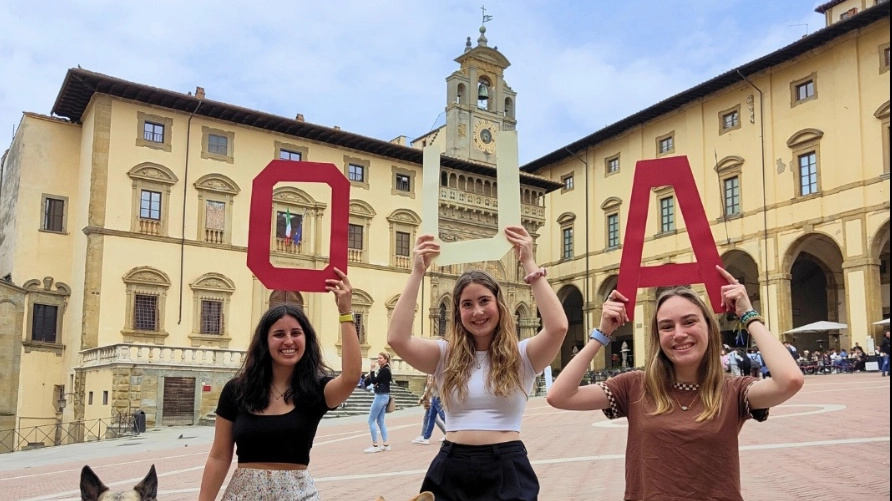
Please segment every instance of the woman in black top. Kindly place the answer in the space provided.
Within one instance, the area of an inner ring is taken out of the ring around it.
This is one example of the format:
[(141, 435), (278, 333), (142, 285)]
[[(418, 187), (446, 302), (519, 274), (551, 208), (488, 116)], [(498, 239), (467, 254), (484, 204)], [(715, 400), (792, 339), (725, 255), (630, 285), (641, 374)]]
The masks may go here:
[[(391, 356), (385, 352), (378, 353), (377, 364), (380, 368), (376, 374), (375, 370), (376, 364), (372, 363), (370, 372), (365, 381), (365, 385), (374, 384), (375, 397), (370, 407), (368, 422), (372, 440), (372, 446), (363, 450), (367, 453), (374, 453), (391, 450), (388, 440), (388, 432), (384, 421), (387, 407), (390, 399), (390, 387), (392, 376), (389, 364)], [(380, 429), (382, 444), (378, 446), (378, 429)]]
[(270, 308), (260, 319), (240, 370), (223, 388), (218, 405), (214, 439), (203, 474), (198, 501), (211, 501), (215, 499), (230, 467), (234, 446), (237, 446), (238, 465), (223, 496), (224, 501), (239, 499), (319, 501), (319, 497), (312, 478), (307, 471), (310, 451), (318, 424), (324, 414), (342, 403), (350, 396), (361, 373), (361, 353), (351, 310), (352, 288), (346, 274), (336, 269), (339, 279), (328, 279), (326, 289), (334, 293), (341, 327), (342, 347), (342, 373), (334, 378), (328, 375), (331, 370), (324, 362), (316, 333), (302, 310), (287, 304)]

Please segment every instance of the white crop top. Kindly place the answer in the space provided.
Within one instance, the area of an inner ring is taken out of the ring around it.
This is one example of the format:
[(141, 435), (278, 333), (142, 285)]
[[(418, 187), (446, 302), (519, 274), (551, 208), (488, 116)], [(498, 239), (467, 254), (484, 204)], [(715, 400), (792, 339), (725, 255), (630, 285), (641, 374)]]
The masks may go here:
[[(476, 351), (478, 364), (471, 367), (466, 398), (459, 402), (454, 395), (441, 394), (441, 399), (447, 400), (446, 411), (446, 432), (469, 430), (520, 431), (522, 417), (536, 374), (527, 355), (527, 339), (519, 342), (518, 346), (521, 358), (521, 383), (523, 391), (517, 390), (511, 397), (498, 397), (486, 390), (485, 378), (489, 371), (489, 360), (488, 351)], [(444, 379), (444, 366), (447, 342), (443, 340), (437, 340), (440, 350), (440, 358), (434, 374), (437, 386), (442, 386)]]

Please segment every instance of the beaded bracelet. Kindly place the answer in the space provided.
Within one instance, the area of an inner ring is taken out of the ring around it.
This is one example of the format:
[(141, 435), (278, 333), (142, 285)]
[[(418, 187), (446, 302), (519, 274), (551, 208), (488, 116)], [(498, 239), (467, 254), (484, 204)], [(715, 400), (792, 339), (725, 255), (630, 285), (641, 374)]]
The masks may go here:
[(759, 316), (758, 312), (754, 310), (750, 310), (741, 315), (740, 320), (742, 324), (747, 325), (752, 318)]
[(525, 276), (523, 280), (527, 284), (531, 284), (531, 282), (541, 277), (547, 276), (547, 272), (546, 268), (542, 267), (532, 272)]
[(765, 325), (765, 319), (760, 315), (756, 315), (751, 317), (744, 323), (745, 328), (749, 329), (748, 328), (751, 323), (755, 322), (759, 322)]

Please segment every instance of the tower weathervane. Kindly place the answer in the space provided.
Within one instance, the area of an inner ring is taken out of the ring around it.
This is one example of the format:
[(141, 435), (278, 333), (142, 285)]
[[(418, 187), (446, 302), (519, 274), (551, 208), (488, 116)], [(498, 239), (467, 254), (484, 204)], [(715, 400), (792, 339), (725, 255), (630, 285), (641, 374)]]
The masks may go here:
[(482, 14), (482, 24), (484, 24), (489, 21), (493, 19), (493, 15), (487, 15), (485, 6), (481, 6)]

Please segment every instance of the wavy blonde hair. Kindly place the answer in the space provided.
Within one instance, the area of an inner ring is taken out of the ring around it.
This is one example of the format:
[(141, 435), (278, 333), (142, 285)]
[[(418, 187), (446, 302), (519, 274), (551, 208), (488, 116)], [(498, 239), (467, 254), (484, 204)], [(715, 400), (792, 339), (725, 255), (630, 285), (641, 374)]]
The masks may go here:
[[(472, 366), (476, 363), (476, 350), (473, 337), (464, 327), (461, 320), (460, 303), (461, 294), (468, 285), (479, 284), (487, 288), (495, 298), (499, 313), (499, 321), (488, 352), (490, 367), (489, 376), (486, 381), (486, 389), (498, 397), (508, 397), (522, 387), (520, 373), (522, 366), (515, 329), (515, 321), (509, 310), (500, 286), (492, 276), (485, 272), (474, 270), (465, 273), (459, 277), (453, 290), (453, 321), (451, 327), (447, 332), (446, 340), (448, 344), (446, 355), (441, 395), (456, 395), (458, 402), (467, 398), (468, 382)], [(447, 406), (448, 398), (442, 398), (443, 405)]]
[(719, 414), (722, 404), (722, 392), (725, 376), (721, 363), (721, 354), (722, 346), (720, 330), (713, 314), (700, 297), (687, 287), (675, 287), (661, 292), (656, 302), (656, 312), (651, 320), (649, 340), (646, 351), (647, 366), (645, 370), (645, 396), (653, 401), (656, 407), (652, 415), (664, 414), (672, 411), (676, 404), (670, 393), (676, 378), (674, 365), (662, 350), (657, 319), (660, 307), (671, 297), (680, 297), (689, 301), (698, 307), (705, 321), (708, 341), (707, 348), (698, 370), (698, 377), (700, 396), (704, 408), (697, 418), (697, 422), (714, 419)]

